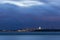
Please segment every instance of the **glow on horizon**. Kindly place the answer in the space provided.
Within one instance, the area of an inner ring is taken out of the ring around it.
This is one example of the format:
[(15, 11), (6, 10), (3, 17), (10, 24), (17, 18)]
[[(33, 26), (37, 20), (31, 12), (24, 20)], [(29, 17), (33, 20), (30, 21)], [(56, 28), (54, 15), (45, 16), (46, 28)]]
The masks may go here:
[(24, 0), (20, 1), (5, 1), (1, 2), (4, 4), (5, 3), (13, 4), (21, 7), (30, 7), (36, 5), (34, 6), (39, 5), (44, 5), (44, 3), (39, 1), (35, 1), (29, 0)]

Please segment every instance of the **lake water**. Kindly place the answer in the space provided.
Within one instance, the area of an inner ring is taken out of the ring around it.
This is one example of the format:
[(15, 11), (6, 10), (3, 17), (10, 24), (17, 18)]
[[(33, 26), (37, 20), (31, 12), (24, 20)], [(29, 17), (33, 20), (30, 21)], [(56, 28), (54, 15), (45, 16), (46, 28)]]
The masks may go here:
[(0, 35), (0, 40), (60, 40), (60, 35)]
[[(60, 32), (0, 32), (0, 40), (60, 40)], [(14, 34), (14, 35), (13, 36), (13, 34)], [(33, 36), (33, 34), (34, 34), (34, 35)], [(38, 34), (38, 35), (37, 36), (37, 34)]]

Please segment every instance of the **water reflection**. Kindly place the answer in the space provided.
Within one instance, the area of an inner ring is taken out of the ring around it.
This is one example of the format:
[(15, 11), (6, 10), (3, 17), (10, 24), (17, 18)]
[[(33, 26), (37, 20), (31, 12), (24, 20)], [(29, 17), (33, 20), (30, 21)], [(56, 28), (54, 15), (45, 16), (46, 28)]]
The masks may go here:
[(0, 36), (0, 40), (60, 40), (60, 36), (58, 35), (22, 35), (16, 36), (18, 35), (14, 36), (16, 35), (12, 35), (10, 36)]

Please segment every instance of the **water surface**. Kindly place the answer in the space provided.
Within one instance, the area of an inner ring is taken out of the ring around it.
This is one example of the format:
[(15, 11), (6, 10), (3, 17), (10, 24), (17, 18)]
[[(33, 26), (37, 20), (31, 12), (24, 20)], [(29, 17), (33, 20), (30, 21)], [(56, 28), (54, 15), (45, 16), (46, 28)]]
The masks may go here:
[(0, 35), (0, 40), (60, 40), (60, 35)]

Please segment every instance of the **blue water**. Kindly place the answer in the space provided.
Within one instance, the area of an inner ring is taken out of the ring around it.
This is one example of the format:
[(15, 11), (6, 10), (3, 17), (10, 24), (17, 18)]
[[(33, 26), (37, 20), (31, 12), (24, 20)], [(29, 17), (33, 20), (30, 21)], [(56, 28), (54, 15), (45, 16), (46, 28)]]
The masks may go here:
[(60, 35), (0, 35), (0, 40), (60, 40)]
[[(60, 32), (0, 32), (0, 40), (60, 40)], [(4, 35), (3, 36), (3, 34), (4, 34)], [(13, 34), (14, 34), (14, 35), (13, 36)], [(33, 36), (33, 34), (34, 34), (34, 35)], [(37, 34), (38, 34), (38, 35), (37, 36)], [(54, 34), (54, 35), (53, 36), (53, 34)]]
[(60, 32), (0, 32), (0, 35), (60, 35)]

